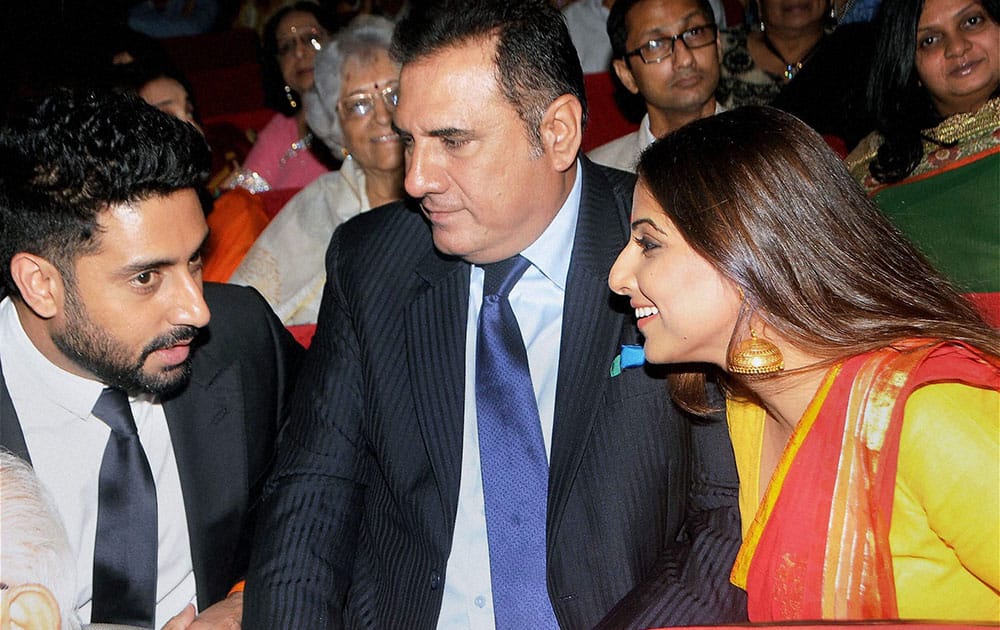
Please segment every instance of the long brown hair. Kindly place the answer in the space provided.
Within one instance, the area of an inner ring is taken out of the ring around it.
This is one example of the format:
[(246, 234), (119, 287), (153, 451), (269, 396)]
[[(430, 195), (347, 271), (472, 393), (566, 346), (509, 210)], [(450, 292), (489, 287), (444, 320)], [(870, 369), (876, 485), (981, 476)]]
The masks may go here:
[[(843, 163), (814, 131), (791, 115), (767, 107), (746, 107), (696, 121), (653, 144), (641, 156), (637, 170), (641, 185), (646, 186), (691, 247), (743, 290), (748, 306), (792, 344), (819, 358), (834, 361), (915, 337), (961, 340), (991, 355), (1000, 355), (1000, 334), (989, 326), (971, 305), (879, 211), (850, 176)], [(703, 410), (701, 378), (684, 376), (674, 380), (674, 393), (681, 405)]]

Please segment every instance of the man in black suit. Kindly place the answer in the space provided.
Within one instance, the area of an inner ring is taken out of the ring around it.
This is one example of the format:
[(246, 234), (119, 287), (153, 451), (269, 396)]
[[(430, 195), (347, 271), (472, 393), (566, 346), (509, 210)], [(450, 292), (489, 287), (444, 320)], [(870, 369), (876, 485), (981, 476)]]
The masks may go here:
[[(255, 291), (222, 285), (202, 287), (201, 252), (208, 230), (197, 192), (208, 163), (208, 149), (198, 130), (130, 96), (86, 90), (64, 90), (27, 105), (0, 130), (0, 256), (5, 297), (0, 300), (0, 444), (29, 461), (54, 498), (66, 526), (77, 563), (75, 603), (84, 621), (126, 623), (139, 626), (181, 628), (192, 622), (196, 603), (200, 627), (240, 618), (242, 594), (226, 595), (245, 573), (252, 530), (248, 514), (270, 467), (277, 426), (295, 375), (301, 350)], [(116, 400), (117, 425), (105, 415), (104, 401)], [(135, 606), (122, 616), (122, 599), (131, 603), (136, 588)], [(130, 482), (141, 477), (139, 492)]]
[[(635, 322), (607, 288), (609, 268), (628, 237), (631, 176), (595, 165), (578, 154), (586, 111), (580, 63), (559, 13), (543, 0), (449, 1), (418, 5), (396, 29), (393, 54), (402, 66), (394, 123), (406, 151), (406, 191), (415, 199), (362, 214), (335, 231), (327, 256), (328, 276), (317, 329), (291, 408), (258, 526), (269, 533), (254, 543), (243, 621), (246, 628), (594, 627), (618, 601), (634, 590), (620, 626), (643, 618), (646, 604), (659, 610), (654, 623), (691, 623), (740, 618), (742, 600), (727, 578), (740, 536), (735, 500), (736, 476), (724, 423), (694, 424), (669, 403), (665, 382), (642, 369), (619, 370), (621, 345), (637, 343)], [(523, 362), (509, 370), (529, 374), (532, 404), (504, 404), (489, 392), (507, 377), (481, 369), (493, 359), (493, 304), (505, 301), (515, 316)], [(505, 422), (527, 437), (497, 458), (492, 445), (498, 406)], [(524, 274), (491, 290), (491, 273), (509, 263)], [(542, 461), (542, 501), (536, 502), (535, 465)], [(531, 462), (504, 471), (496, 459)]]

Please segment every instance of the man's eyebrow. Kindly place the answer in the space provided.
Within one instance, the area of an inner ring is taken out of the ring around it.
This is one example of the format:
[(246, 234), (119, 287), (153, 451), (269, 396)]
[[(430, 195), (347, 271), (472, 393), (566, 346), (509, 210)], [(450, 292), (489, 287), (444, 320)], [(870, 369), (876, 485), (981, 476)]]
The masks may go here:
[[(128, 277), (138, 273), (152, 269), (157, 269), (177, 264), (178, 260), (166, 258), (160, 259), (138, 260), (125, 265), (117, 271), (117, 275), (124, 277)], [(210, 235), (206, 230), (206, 235), (198, 246), (191, 254), (188, 258), (188, 260), (196, 258), (203, 253)]]
[(164, 258), (163, 259), (138, 260), (121, 267), (115, 274), (121, 277), (129, 277), (136, 274), (153, 269), (158, 269), (176, 264), (177, 260)]
[(449, 128), (436, 129), (429, 132), (429, 136), (437, 138), (451, 138), (466, 139), (470, 138), (474, 135), (472, 131), (453, 127), (447, 127)]

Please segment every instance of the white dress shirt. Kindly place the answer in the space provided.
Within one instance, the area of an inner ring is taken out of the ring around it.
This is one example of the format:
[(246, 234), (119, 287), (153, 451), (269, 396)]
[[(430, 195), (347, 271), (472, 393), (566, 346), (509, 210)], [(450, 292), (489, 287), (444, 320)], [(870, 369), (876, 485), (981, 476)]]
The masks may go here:
[[(484, 273), (483, 268), (472, 266), (471, 274), (465, 358), (465, 398), (462, 469), (454, 536), (447, 566), (442, 608), (438, 623), (439, 628), (473, 628), (491, 630), (495, 627), (492, 597), (488, 544), (479, 449), (475, 392), (476, 354), (479, 312), (482, 300)], [(539, 238), (521, 253), (532, 263), (510, 293), (509, 299), (526, 347), (530, 373), (539, 413), (546, 455), (550, 453), (553, 426), (565, 288), (575, 234), (582, 189), (582, 167), (578, 161), (576, 180), (570, 193), (557, 215)]]
[[(0, 363), (36, 474), (52, 495), (69, 537), (70, 546), (76, 559), (76, 604), (82, 623), (89, 623), (91, 614), (93, 566), (97, 519), (99, 473), (110, 428), (90, 413), (105, 385), (70, 373), (51, 363), (33, 344), (22, 327), (12, 299), (0, 300)], [(158, 523), (158, 554), (156, 627), (160, 627), (190, 603), (196, 603), (196, 589), (182, 492), (175, 458), (162, 406), (149, 395), (129, 399), (140, 438), (156, 484)]]
[[(587, 157), (596, 163), (606, 166), (635, 173), (638, 160), (642, 151), (658, 139), (651, 133), (649, 115), (645, 114), (641, 121), (638, 130), (627, 134), (593, 149), (587, 153)], [(718, 114), (727, 110), (717, 101), (714, 114)]]

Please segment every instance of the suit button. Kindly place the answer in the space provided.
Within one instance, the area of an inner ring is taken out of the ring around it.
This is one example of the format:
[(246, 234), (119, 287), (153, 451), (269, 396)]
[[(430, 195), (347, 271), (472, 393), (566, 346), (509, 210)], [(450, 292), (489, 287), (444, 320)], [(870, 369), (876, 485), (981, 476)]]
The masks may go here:
[(429, 582), (431, 590), (436, 590), (440, 588), (442, 580), (440, 573), (435, 570), (430, 572), (430, 578)]

